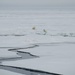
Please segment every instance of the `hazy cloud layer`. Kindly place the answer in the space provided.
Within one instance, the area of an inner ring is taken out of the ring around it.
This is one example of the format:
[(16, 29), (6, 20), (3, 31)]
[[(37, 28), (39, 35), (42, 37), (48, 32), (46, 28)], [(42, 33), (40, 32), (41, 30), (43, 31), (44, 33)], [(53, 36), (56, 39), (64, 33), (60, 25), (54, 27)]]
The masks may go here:
[(38, 7), (42, 6), (43, 7), (74, 7), (75, 5), (75, 0), (0, 0), (0, 6), (3, 7), (9, 6), (20, 7), (24, 6), (31, 7), (31, 6), (34, 7), (34, 6)]
[(8, 4), (21, 5), (71, 5), (75, 4), (75, 0), (0, 0), (0, 4)]

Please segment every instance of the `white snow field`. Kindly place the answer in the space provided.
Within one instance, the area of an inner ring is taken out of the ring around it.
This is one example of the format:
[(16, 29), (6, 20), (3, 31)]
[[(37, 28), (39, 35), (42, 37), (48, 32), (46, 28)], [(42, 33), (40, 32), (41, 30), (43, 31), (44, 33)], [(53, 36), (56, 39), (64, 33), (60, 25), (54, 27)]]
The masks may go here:
[[(24, 10), (0, 10), (0, 75), (5, 75), (4, 72), (5, 70), (8, 75), (11, 73), (11, 75), (23, 74), (30, 75), (66, 75), (75, 75), (75, 11), (63, 10), (64, 11), (60, 10)], [(16, 60), (13, 60), (14, 59)], [(6, 71), (7, 70), (9, 71)]]

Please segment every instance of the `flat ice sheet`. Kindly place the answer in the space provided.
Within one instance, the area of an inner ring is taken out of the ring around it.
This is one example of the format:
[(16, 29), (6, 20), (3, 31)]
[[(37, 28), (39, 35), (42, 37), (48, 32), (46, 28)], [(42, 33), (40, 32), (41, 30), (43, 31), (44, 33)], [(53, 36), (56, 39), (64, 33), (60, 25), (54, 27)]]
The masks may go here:
[[(50, 72), (55, 73), (66, 75), (74, 75), (75, 73), (74, 69), (75, 71), (75, 45), (73, 44), (61, 44), (63, 45), (53, 46), (46, 46), (48, 47), (44, 46), (39, 47), (32, 49), (27, 50), (29, 49), (25, 50), (28, 51), (31, 53), (36, 55), (36, 54), (40, 56), (40, 58), (31, 59), (27, 60), (22, 60), (14, 61), (10, 62), (12, 61), (8, 62), (3, 62), (3, 65), (13, 66), (25, 68), (29, 68), (34, 69), (46, 71)], [(23, 49), (22, 51), (24, 51)]]
[(0, 74), (3, 75), (24, 75), (22, 74), (16, 73), (9, 71), (4, 70), (0, 69)]

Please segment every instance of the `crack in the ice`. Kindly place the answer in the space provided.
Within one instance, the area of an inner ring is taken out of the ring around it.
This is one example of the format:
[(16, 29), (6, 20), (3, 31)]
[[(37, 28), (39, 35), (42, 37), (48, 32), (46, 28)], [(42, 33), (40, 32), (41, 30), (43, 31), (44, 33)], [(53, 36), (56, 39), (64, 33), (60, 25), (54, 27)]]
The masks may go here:
[(4, 37), (9, 36), (18, 36), (16, 37), (22, 36), (26, 36), (26, 34), (0, 34), (0, 36), (6, 36)]
[(29, 52), (17, 51), (18, 53), (16, 54), (20, 53), (27, 54), (33, 57), (40, 57), (35, 55), (34, 55)]
[(17, 60), (26, 59), (40, 57), (35, 55), (34, 55), (28, 52), (17, 51), (21, 49), (26, 49), (38, 47), (38, 45), (30, 45), (32, 46), (24, 47), (25, 48), (19, 47), (21, 48), (17, 47), (0, 47), (0, 48), (4, 48), (5, 50), (5, 48), (9, 50), (6, 51), (13, 51), (19, 56), (17, 57), (6, 57), (8, 58), (4, 57), (0, 57), (0, 62), (4, 61), (8, 61), (12, 60), (10, 61)]
[(0, 69), (8, 70), (13, 72), (22, 73), (20, 74), (32, 75), (30, 74), (35, 75), (45, 75), (43, 74), (48, 75), (63, 75), (61, 74), (53, 73), (40, 70), (33, 69), (27, 68), (17, 67), (4, 65), (0, 65)]
[(16, 48), (8, 49), (8, 51), (20, 50), (21, 49), (26, 49), (38, 47), (40, 45), (36, 45), (35, 43), (35, 45), (22, 48), (20, 47), (21, 48)]

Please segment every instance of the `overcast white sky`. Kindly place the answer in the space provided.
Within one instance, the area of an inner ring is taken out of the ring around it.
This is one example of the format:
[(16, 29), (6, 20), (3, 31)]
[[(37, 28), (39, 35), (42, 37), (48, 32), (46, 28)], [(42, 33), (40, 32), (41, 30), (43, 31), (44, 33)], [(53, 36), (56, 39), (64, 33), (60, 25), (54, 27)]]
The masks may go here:
[(8, 6), (8, 7), (12, 6), (16, 7), (20, 6), (19, 7), (25, 6), (29, 7), (33, 6), (34, 8), (34, 6), (39, 7), (37, 6), (48, 7), (74, 7), (75, 5), (75, 0), (0, 0), (0, 7), (4, 7)]

